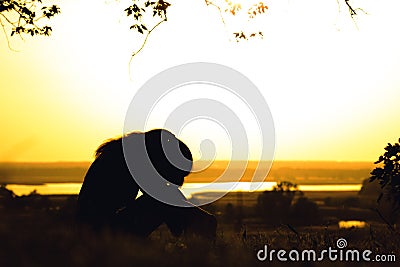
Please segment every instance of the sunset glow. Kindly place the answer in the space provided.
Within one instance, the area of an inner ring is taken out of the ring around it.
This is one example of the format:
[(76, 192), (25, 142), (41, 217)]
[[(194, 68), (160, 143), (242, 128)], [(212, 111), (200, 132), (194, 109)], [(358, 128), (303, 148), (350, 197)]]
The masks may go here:
[[(125, 113), (132, 98), (140, 86), (157, 73), (178, 64), (199, 61), (224, 64), (240, 71), (256, 84), (269, 105), (274, 119), (276, 135), (276, 160), (291, 160), (376, 161), (387, 143), (397, 141), (399, 137), (400, 100), (400, 41), (397, 34), (400, 18), (397, 14), (399, 3), (393, 0), (360, 2), (368, 11), (368, 15), (360, 15), (356, 26), (343, 10), (338, 14), (336, 1), (320, 1), (304, 0), (302, 6), (288, 1), (279, 5), (272, 1), (269, 5), (269, 14), (252, 26), (263, 29), (264, 39), (236, 43), (232, 39), (228, 28), (222, 24), (217, 11), (200, 1), (173, 1), (168, 20), (151, 35), (143, 51), (132, 59), (129, 75), (129, 63), (131, 55), (141, 44), (138, 36), (129, 31), (129, 22), (125, 18), (120, 5), (114, 2), (69, 0), (58, 2), (63, 13), (53, 20), (54, 32), (50, 38), (28, 38), (24, 41), (11, 37), (11, 45), (20, 52), (9, 51), (4, 35), (0, 34), (0, 89), (1, 129), (0, 161), (92, 161), (94, 149), (105, 140), (122, 134)], [(199, 123), (182, 132), (182, 137), (193, 151), (195, 157), (199, 158), (199, 134), (209, 127)], [(222, 150), (218, 159), (229, 159), (229, 144), (219, 130), (207, 131), (207, 137), (214, 136)], [(246, 118), (246, 111), (238, 105), (233, 104), (235, 111)], [(170, 109), (182, 99), (177, 98), (168, 102)], [(257, 159), (256, 141), (250, 159)], [(314, 12), (316, 1), (322, 12)], [(159, 108), (160, 116), (168, 109)], [(91, 20), (86, 19), (90, 9)], [(204, 92), (211, 88), (197, 89)], [(154, 127), (163, 127), (154, 122)]]

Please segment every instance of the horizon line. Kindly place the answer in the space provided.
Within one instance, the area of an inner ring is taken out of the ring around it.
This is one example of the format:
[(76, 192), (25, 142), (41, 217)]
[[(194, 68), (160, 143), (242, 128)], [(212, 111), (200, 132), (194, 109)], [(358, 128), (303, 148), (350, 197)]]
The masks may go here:
[[(297, 159), (291, 160), (286, 159), (266, 160), (249, 160), (241, 159), (235, 160), (221, 159), (213, 160), (213, 161), (218, 162), (226, 162), (230, 161), (237, 162), (241, 162), (245, 161), (250, 162), (284, 162), (304, 162), (337, 163), (369, 163), (374, 164), (375, 160), (374, 161), (360, 160), (323, 160), (307, 159), (301, 160)], [(84, 160), (80, 161), (66, 160), (43, 161), (18, 161), (20, 160), (12, 161), (0, 161), (0, 164), (9, 163), (43, 163), (91, 163), (95, 160)], [(204, 162), (209, 160), (196, 160), (198, 161), (193, 161), (195, 162), (199, 161), (200, 162)]]

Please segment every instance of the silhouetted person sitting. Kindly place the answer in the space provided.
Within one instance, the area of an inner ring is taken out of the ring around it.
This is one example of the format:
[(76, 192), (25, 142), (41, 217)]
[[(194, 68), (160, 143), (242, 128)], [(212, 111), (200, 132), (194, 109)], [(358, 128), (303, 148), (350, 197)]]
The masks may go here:
[[(192, 156), (188, 147), (171, 133), (161, 128), (144, 133), (138, 132), (130, 133), (122, 138), (112, 139), (102, 144), (96, 151), (96, 158), (90, 167), (85, 177), (78, 199), (78, 218), (83, 222), (90, 224), (96, 229), (100, 229), (106, 226), (114, 229), (128, 231), (144, 238), (150, 234), (162, 224), (165, 223), (174, 235), (191, 232), (206, 237), (214, 237), (216, 230), (216, 220), (214, 216), (199, 208), (189, 203), (179, 189), (192, 167)], [(173, 200), (178, 206), (169, 205), (158, 200), (146, 193), (146, 188), (141, 188), (136, 181), (140, 181), (139, 184), (148, 183), (155, 186), (163, 195)], [(124, 149), (133, 156), (127, 159), (132, 161), (134, 178), (133, 178), (124, 156)], [(139, 189), (144, 193), (136, 199)], [(156, 176), (163, 177), (158, 180)]]

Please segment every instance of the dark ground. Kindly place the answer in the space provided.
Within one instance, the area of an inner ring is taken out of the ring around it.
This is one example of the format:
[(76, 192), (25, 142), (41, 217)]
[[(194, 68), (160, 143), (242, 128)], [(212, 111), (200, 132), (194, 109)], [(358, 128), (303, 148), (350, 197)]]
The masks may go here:
[[(3, 198), (0, 207), (0, 266), (175, 266), (276, 266), (285, 265), (277, 260), (260, 262), (255, 254), (266, 245), (270, 250), (312, 249), (320, 251), (329, 247), (336, 248), (336, 241), (340, 238), (345, 238), (348, 243), (347, 249), (371, 250), (373, 254), (394, 254), (400, 261), (400, 235), (398, 230), (390, 228), (368, 205), (369, 201), (358, 198), (356, 193), (338, 193), (331, 195), (321, 192), (305, 193), (307, 198), (318, 204), (318, 213), (313, 220), (306, 219), (307, 223), (290, 215), (277, 220), (270, 220), (268, 215), (260, 215), (260, 211), (256, 208), (257, 198), (255, 194), (233, 193), (205, 208), (216, 215), (219, 223), (217, 237), (214, 242), (191, 236), (178, 238), (171, 236), (165, 226), (161, 227), (147, 239), (138, 239), (128, 234), (116, 233), (107, 230), (97, 233), (78, 225), (74, 219), (74, 211), (76, 203), (76, 196), (46, 196), (34, 195), (9, 201)], [(289, 262), (291, 266), (347, 266), (352, 263), (361, 266), (398, 266), (392, 262), (349, 262), (325, 260), (321, 262)], [(367, 221), (366, 227), (358, 228), (340, 229), (337, 224), (339, 220), (352, 219)]]

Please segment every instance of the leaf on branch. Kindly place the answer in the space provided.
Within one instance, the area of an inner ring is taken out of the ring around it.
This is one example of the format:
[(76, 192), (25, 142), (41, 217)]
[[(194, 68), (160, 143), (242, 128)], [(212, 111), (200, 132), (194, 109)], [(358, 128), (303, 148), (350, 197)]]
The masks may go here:
[(58, 6), (54, 5), (50, 6), (41, 6), (42, 0), (0, 0), (0, 13), (5, 20), (4, 20), (11, 29), (10, 35), (12, 36), (26, 34), (33, 36), (38, 35), (43, 35), (48, 36), (51, 34), (52, 28), (46, 25), (40, 25), (39, 22), (42, 18), (47, 18), (49, 19), (54, 16), (61, 12)]
[(171, 4), (165, 1), (161, 0), (157, 1), (159, 2), (154, 3), (153, 7), (152, 5), (153, 11), (153, 18), (156, 14), (157, 15), (160, 17), (166, 17), (166, 12), (168, 7), (172, 5)]
[(48, 26), (44, 26), (43, 29), (43, 33), (45, 36), (49, 36), (51, 34), (52, 30), (52, 28)]
[(129, 16), (133, 13), (131, 8), (129, 7), (124, 10), (125, 11), (126, 11), (127, 16)]
[(235, 4), (231, 5), (230, 9), (226, 9), (225, 12), (229, 12), (228, 11), (233, 15), (236, 15), (242, 8), (243, 7), (239, 4)]
[(382, 155), (379, 158), (375, 163), (376, 164), (384, 163), (382, 167), (376, 167), (371, 173), (370, 182), (377, 180), (384, 191), (383, 192), (387, 198), (393, 200), (396, 207), (400, 208), (400, 139), (398, 143), (392, 144), (388, 143), (388, 145), (384, 148), (386, 152)]
[(239, 42), (240, 39), (243, 39), (247, 40), (248, 39), (243, 31), (239, 32), (234, 32), (233, 34), (237, 42)]
[(131, 26), (130, 25), (130, 29), (136, 29), (139, 33), (143, 34), (145, 32), (143, 31), (148, 31), (148, 28), (143, 24), (135, 24)]
[(247, 12), (250, 18), (254, 18), (256, 16), (260, 14), (264, 14), (268, 9), (268, 8), (269, 7), (262, 2), (257, 3), (259, 4), (255, 4), (250, 7)]
[(44, 16), (49, 19), (57, 14), (60, 14), (61, 13), (60, 9), (56, 6), (54, 5), (50, 7), (44, 7), (42, 8), (43, 12), (43, 16)]

